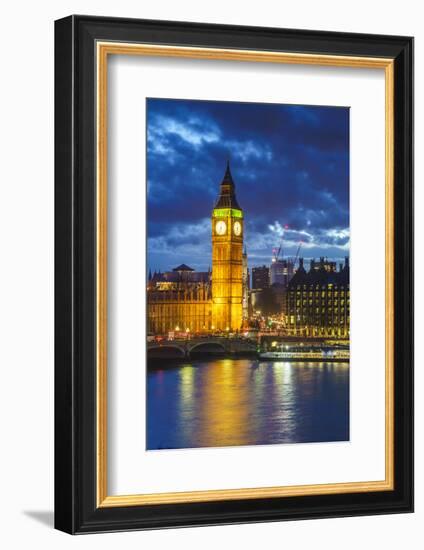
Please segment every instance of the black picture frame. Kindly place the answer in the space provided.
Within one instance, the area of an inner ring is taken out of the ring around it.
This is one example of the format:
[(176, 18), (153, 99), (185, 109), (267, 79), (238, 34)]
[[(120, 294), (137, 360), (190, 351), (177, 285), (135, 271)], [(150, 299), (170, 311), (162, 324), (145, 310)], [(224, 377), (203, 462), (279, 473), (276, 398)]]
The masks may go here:
[[(407, 512), (413, 511), (413, 39), (409, 37), (358, 34), (142, 20), (73, 15), (55, 22), (55, 528), (72, 534), (124, 530), (239, 523)], [(395, 64), (394, 97), (394, 229), (395, 283), (394, 304), (395, 326), (394, 361), (394, 490), (356, 493), (172, 504), (99, 508), (96, 503), (96, 161), (95, 44), (98, 40), (307, 53), (342, 56), (380, 57), (393, 59)]]

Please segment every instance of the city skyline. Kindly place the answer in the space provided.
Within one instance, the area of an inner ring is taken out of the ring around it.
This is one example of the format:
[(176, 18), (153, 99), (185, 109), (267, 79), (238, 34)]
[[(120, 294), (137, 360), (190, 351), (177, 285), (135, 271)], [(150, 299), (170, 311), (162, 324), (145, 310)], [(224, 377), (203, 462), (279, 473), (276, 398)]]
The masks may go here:
[(166, 271), (184, 262), (197, 270), (206, 271), (211, 263), (210, 232), (210, 215), (226, 162), (230, 159), (237, 195), (246, 215), (245, 242), (247, 247), (250, 267), (270, 264), (273, 248), (278, 248), (284, 231), (282, 255), (293, 259), (302, 240), (302, 255), (306, 260), (322, 257), (341, 262), (349, 252), (349, 112), (348, 108), (215, 102), (205, 101), (148, 99), (147, 139), (148, 269)]

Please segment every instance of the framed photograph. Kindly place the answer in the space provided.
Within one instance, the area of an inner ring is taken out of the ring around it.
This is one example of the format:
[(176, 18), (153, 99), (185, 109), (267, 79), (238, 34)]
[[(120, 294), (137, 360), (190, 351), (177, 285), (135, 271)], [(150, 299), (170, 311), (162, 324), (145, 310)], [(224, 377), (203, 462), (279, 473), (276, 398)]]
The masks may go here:
[(405, 512), (413, 511), (413, 135), (413, 38), (403, 37), (76, 16), (70, 16), (55, 23), (55, 527), (73, 534), (125, 530)]

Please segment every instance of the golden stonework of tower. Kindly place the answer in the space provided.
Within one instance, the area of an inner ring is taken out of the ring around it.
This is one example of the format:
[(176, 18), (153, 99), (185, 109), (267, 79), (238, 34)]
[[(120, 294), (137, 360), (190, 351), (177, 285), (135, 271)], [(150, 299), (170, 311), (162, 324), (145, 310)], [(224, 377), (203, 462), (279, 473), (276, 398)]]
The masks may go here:
[(212, 212), (212, 326), (214, 330), (229, 331), (241, 330), (243, 318), (243, 214), (235, 195), (235, 187), (228, 162), (226, 171), (220, 187), (220, 194)]

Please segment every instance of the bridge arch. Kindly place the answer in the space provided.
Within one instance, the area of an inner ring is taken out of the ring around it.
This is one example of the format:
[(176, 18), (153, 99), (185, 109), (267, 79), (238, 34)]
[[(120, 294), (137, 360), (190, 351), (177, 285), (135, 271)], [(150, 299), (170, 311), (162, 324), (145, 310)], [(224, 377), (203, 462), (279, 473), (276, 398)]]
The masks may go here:
[(211, 354), (222, 355), (226, 352), (226, 348), (222, 343), (214, 341), (207, 341), (201, 342), (196, 343), (189, 348), (189, 354)]
[(160, 346), (149, 346), (147, 352), (148, 358), (153, 359), (171, 359), (176, 358), (174, 359), (184, 358), (186, 355), (185, 349), (177, 345), (168, 344)]

